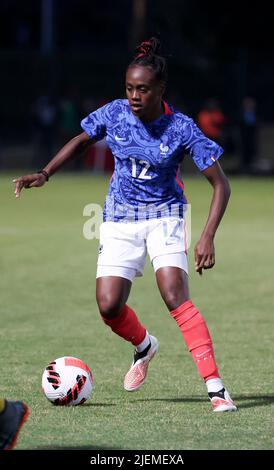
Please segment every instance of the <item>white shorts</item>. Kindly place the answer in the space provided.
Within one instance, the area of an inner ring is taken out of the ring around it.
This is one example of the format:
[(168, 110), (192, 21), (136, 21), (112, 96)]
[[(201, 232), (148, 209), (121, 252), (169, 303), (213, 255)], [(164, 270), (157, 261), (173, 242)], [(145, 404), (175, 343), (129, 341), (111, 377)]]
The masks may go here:
[(147, 254), (149, 254), (155, 273), (159, 268), (169, 266), (178, 267), (188, 273), (188, 264), (186, 250), (185, 220), (176, 218), (163, 218), (133, 223), (127, 223), (105, 222), (100, 226), (100, 244), (97, 271), (97, 277), (110, 276), (116, 276), (125, 278), (131, 281), (137, 276), (142, 276), (145, 264)]

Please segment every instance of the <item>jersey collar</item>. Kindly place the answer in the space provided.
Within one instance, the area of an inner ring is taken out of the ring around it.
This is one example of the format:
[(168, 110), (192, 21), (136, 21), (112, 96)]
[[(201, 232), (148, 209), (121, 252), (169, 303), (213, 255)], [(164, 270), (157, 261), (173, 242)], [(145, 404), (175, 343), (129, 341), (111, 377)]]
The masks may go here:
[(166, 115), (170, 115), (174, 114), (172, 110), (169, 107), (167, 103), (163, 100), (162, 101), (164, 109), (164, 114)]

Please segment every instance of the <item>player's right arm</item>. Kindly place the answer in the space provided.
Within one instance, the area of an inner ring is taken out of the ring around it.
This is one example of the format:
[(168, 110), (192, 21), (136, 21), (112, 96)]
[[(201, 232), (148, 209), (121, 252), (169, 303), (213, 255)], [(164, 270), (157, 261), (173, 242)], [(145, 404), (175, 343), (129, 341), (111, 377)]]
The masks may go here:
[(28, 175), (22, 176), (13, 180), (15, 184), (15, 196), (18, 198), (20, 195), (22, 189), (25, 188), (40, 187), (44, 185), (47, 180), (46, 173), (50, 177), (62, 166), (69, 161), (72, 160), (81, 154), (91, 145), (92, 145), (93, 141), (86, 133), (87, 132), (83, 132), (78, 135), (65, 144), (60, 150), (53, 158), (43, 169), (46, 174), (40, 173), (36, 173)]

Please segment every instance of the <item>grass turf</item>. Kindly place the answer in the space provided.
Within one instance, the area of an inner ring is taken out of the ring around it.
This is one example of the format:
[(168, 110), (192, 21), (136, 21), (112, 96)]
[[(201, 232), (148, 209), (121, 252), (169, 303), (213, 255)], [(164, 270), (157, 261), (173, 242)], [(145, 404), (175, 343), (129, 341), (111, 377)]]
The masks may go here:
[[(0, 266), (1, 312), (0, 346), (1, 360), (1, 394), (11, 399), (23, 399), (31, 408), (31, 415), (20, 436), (17, 449), (274, 449), (273, 420), (273, 287), (274, 267), (272, 254), (274, 223), (273, 204), (274, 190), (273, 181), (265, 179), (231, 179), (232, 195), (227, 212), (216, 237), (216, 266), (200, 278), (193, 269), (193, 249), (205, 222), (212, 190), (205, 180), (186, 178), (186, 193), (192, 205), (192, 245), (190, 249), (190, 283), (192, 299), (206, 319), (213, 338), (217, 360), (223, 380), (239, 408), (238, 413), (212, 414), (205, 389), (175, 323), (170, 317), (158, 293), (151, 265), (147, 264), (144, 278), (135, 280), (129, 302), (151, 333), (157, 336), (161, 343), (159, 351), (150, 368), (148, 381), (139, 392), (130, 394), (123, 391), (122, 382), (132, 358), (132, 346), (114, 335), (100, 320), (95, 301), (95, 279), (98, 242), (84, 239), (82, 232), (84, 223), (83, 207), (93, 201), (102, 205), (109, 178), (79, 175), (58, 174), (44, 188), (24, 191), (20, 200), (13, 198), (12, 175), (1, 176)], [(41, 375), (48, 362), (63, 355), (78, 356), (89, 365), (93, 373), (95, 385), (91, 399), (82, 407), (53, 407), (41, 394)]]

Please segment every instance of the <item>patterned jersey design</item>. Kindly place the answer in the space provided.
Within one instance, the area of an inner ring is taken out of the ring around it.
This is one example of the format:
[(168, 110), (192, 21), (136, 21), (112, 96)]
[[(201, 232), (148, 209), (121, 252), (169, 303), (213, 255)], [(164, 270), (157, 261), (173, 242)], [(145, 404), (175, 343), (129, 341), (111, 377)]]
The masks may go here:
[(96, 110), (81, 121), (81, 126), (93, 141), (97, 141), (106, 137), (107, 144), (111, 150), (115, 160), (115, 166), (104, 208), (104, 221), (135, 221), (166, 216), (176, 215), (183, 216), (183, 207), (186, 202), (183, 191), (183, 184), (178, 175), (179, 166), (186, 154), (190, 155), (201, 172), (213, 164), (222, 155), (223, 149), (213, 141), (206, 137), (189, 117), (172, 109), (164, 102), (165, 113), (156, 120), (148, 123), (143, 123), (133, 115), (126, 99), (117, 99)]

